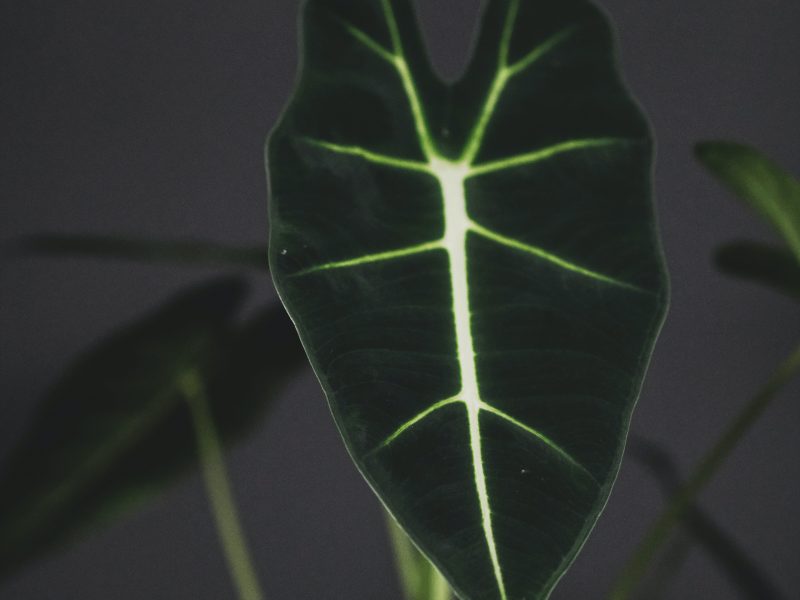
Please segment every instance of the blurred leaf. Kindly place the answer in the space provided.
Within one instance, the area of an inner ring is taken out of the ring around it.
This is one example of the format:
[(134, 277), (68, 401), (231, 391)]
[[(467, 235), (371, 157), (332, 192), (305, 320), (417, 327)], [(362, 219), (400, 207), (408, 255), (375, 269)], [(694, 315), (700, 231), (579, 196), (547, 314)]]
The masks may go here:
[(800, 299), (800, 265), (790, 250), (757, 242), (745, 241), (736, 241), (724, 245), (718, 248), (715, 254), (715, 263), (722, 272), (737, 277), (762, 283), (796, 299)]
[[(743, 597), (755, 600), (777, 600), (784, 597), (759, 567), (727, 532), (708, 514), (693, 503), (683, 515), (682, 520), (684, 525), (694, 538), (717, 563), (728, 577), (742, 593)], [(676, 493), (683, 483), (677, 466), (671, 455), (660, 446), (648, 440), (631, 437), (629, 449), (630, 455), (642, 464), (658, 481), (665, 495), (669, 497)], [(668, 565), (665, 572), (677, 573), (681, 562), (681, 553), (677, 552), (671, 556), (667, 556)], [(644, 594), (643, 598), (651, 598), (653, 594)]]
[(196, 240), (145, 240), (101, 235), (81, 235), (39, 234), (25, 237), (10, 246), (11, 251), (18, 254), (47, 255), (130, 260), (145, 262), (174, 262), (195, 265), (231, 265), (257, 269), (267, 271), (267, 246), (237, 247)]
[(45, 399), (29, 429), (7, 461), (0, 477), (0, 577), (7, 577), (15, 568), (73, 539), (86, 528), (102, 526), (152, 496), (196, 462), (195, 440), (188, 408), (177, 387), (181, 375), (193, 369), (202, 375), (210, 392), (209, 398), (223, 438), (230, 442), (254, 425), (279, 385), (303, 363), (303, 355), (290, 321), (280, 307), (269, 309), (237, 329), (232, 320), (245, 292), (241, 282), (229, 280), (197, 288), (181, 295), (154, 314), (122, 330), (80, 359)]
[(254, 317), (239, 328), (226, 346), (226, 351), (220, 362), (220, 369), (206, 382), (215, 423), (224, 441), (233, 442), (253, 430), (277, 394), (291, 377), (310, 366), (293, 324), (280, 303), (261, 310)]
[(800, 345), (785, 360), (781, 362), (763, 386), (736, 414), (711, 447), (696, 463), (687, 479), (671, 494), (666, 506), (651, 525), (618, 575), (612, 587), (609, 597), (614, 600), (627, 600), (632, 595), (648, 572), (654, 559), (663, 547), (672, 537), (674, 531), (692, 511), (700, 495), (754, 425), (783, 389), (800, 374)]
[(782, 168), (755, 149), (745, 145), (722, 141), (700, 142), (696, 147), (697, 158), (720, 180), (776, 227), (790, 246), (796, 258), (800, 261), (800, 182)]
[(409, 537), (387, 511), (386, 517), (388, 533), (395, 557), (395, 563), (405, 600), (450, 600), (453, 596), (447, 581), (438, 570), (414, 544)]

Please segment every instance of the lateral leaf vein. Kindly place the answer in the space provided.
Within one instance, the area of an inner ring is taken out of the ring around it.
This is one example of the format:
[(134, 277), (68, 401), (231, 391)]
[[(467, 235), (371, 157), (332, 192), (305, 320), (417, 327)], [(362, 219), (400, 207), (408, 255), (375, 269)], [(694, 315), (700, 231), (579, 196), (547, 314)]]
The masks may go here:
[(543, 249), (500, 234), (473, 221), (471, 231), (485, 238), (503, 246), (510, 248), (532, 255), (549, 262), (561, 268), (607, 284), (638, 291), (644, 291), (639, 287), (592, 270), (571, 262)]
[(467, 176), (472, 177), (509, 169), (525, 165), (531, 165), (544, 161), (561, 154), (575, 151), (619, 145), (632, 142), (624, 138), (585, 138), (564, 141), (539, 150), (500, 159), (477, 165), (470, 168)]
[(481, 402), (481, 409), (507, 422), (524, 431), (538, 440), (546, 446), (553, 452), (597, 483), (593, 475), (579, 462), (570, 454), (550, 438), (541, 432), (504, 412), (485, 402)]
[(361, 30), (350, 23), (341, 19), (339, 19), (342, 24), (350, 34), (371, 51), (383, 59), (391, 64), (394, 64), (396, 56), (373, 38)]
[(310, 138), (304, 138), (304, 141), (309, 144), (335, 153), (356, 156), (361, 158), (369, 162), (403, 170), (420, 172), (433, 175), (430, 165), (426, 163), (409, 159), (387, 155), (372, 151), (362, 147), (353, 145), (343, 145), (332, 142)]
[(380, 252), (343, 260), (326, 263), (314, 266), (297, 272), (292, 276), (300, 276), (327, 270), (338, 269), (358, 266), (393, 260), (401, 258), (415, 255), (444, 248), (441, 240), (434, 241), (388, 251)]

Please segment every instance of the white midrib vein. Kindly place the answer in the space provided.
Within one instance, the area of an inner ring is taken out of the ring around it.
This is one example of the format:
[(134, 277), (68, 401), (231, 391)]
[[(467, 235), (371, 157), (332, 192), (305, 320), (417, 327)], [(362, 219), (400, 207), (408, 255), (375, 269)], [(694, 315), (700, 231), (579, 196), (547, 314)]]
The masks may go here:
[(318, 265), (298, 272), (295, 276), (392, 260), (441, 249), (448, 255), (452, 301), (452, 310), (460, 379), (460, 390), (454, 397), (438, 401), (399, 427), (376, 450), (386, 447), (410, 428), (440, 409), (451, 404), (462, 404), (466, 409), (475, 487), (479, 503), (482, 528), (500, 599), (507, 600), (506, 587), (494, 535), (490, 497), (484, 465), (480, 420), (482, 411), (494, 415), (533, 436), (574, 468), (593, 480), (591, 473), (555, 442), (537, 430), (494, 407), (481, 398), (472, 331), (467, 244), (470, 233), (511, 249), (529, 254), (563, 269), (608, 285), (639, 291), (638, 287), (580, 266), (542, 249), (502, 235), (473, 221), (468, 214), (465, 185), (469, 178), (543, 161), (561, 153), (625, 143), (621, 138), (597, 138), (568, 140), (540, 150), (476, 165), (474, 161), (479, 152), (489, 123), (506, 84), (571, 35), (572, 29), (560, 32), (513, 64), (507, 62), (514, 22), (519, 8), (519, 0), (511, 0), (501, 40), (496, 74), (462, 155), (456, 160), (445, 158), (436, 149), (425, 118), (424, 110), (403, 52), (402, 43), (390, 0), (381, 0), (393, 50), (387, 49), (364, 32), (343, 21), (343, 26), (361, 43), (395, 69), (405, 91), (425, 162), (380, 154), (358, 146), (349, 146), (327, 141), (305, 138), (306, 142), (329, 151), (352, 156), (386, 167), (431, 175), (436, 179), (441, 190), (445, 232), (440, 239), (393, 250)]
[(471, 229), (471, 221), (467, 213), (464, 185), (468, 170), (468, 165), (437, 160), (431, 164), (437, 176), (442, 193), (445, 224), (444, 246), (449, 258), (454, 324), (457, 352), (461, 382), (461, 388), (457, 396), (466, 406), (475, 485), (479, 502), (482, 525), (493, 570), (501, 597), (506, 598), (505, 586), (495, 541), (486, 476), (484, 471), (483, 450), (480, 431), (481, 400), (475, 360), (475, 351), (472, 336), (472, 330), (467, 257), (467, 237)]

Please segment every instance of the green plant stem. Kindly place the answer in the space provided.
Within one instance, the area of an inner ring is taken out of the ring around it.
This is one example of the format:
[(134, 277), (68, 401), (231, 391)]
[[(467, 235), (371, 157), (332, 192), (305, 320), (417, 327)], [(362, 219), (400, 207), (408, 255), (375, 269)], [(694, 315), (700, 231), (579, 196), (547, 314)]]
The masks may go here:
[(669, 538), (672, 531), (698, 496), (744, 436), (763, 413), (777, 394), (800, 370), (800, 346), (776, 370), (766, 384), (741, 411), (724, 432), (717, 442), (695, 468), (693, 474), (686, 483), (674, 496), (660, 516), (652, 525), (618, 578), (610, 594), (610, 600), (627, 600), (631, 597), (646, 574), (653, 560), (661, 547)]
[(391, 516), (387, 514), (386, 518), (389, 535), (394, 551), (397, 570), (400, 578), (405, 600), (451, 600), (452, 593), (448, 583), (435, 566), (416, 548), (407, 535)]
[(251, 558), (235, 504), (224, 461), (224, 454), (206, 396), (203, 383), (197, 373), (189, 372), (181, 379), (181, 387), (189, 406), (193, 422), (201, 467), (211, 508), (222, 547), (232, 579), (241, 600), (263, 600), (263, 594)]
[[(784, 598), (782, 594), (733, 538), (704, 511), (695, 502), (687, 507), (682, 518), (682, 524), (690, 537), (705, 550), (743, 595), (752, 600), (777, 600)], [(630, 455), (640, 461), (657, 479), (664, 491), (666, 499), (670, 499), (681, 486), (682, 482), (678, 469), (671, 456), (664, 450), (652, 442), (635, 437), (630, 440), (629, 449)], [(658, 596), (653, 590), (665, 588), (666, 579), (662, 576), (669, 571), (676, 573), (680, 567), (680, 553), (671, 553), (667, 550), (661, 564), (661, 576), (656, 572), (646, 576), (651, 582), (655, 580), (655, 585), (650, 585), (648, 590), (642, 590), (641, 597), (648, 598)], [(672, 537), (682, 541), (677, 531)], [(677, 542), (671, 542), (673, 546), (677, 546)]]

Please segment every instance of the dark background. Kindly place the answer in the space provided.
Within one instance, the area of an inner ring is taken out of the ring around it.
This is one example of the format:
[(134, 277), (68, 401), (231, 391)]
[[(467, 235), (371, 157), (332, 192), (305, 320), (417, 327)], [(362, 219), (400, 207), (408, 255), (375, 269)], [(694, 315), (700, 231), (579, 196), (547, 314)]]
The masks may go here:
[[(262, 144), (290, 93), (296, 65), (296, 0), (177, 0), (110, 3), (106, 0), (2, 1), (0, 15), (0, 240), (36, 231), (109, 232), (169, 237), (196, 236), (234, 243), (264, 242), (267, 229)], [(800, 35), (800, 4), (795, 0), (683, 0), (679, 1), (602, 0), (619, 27), (625, 77), (651, 117), (659, 143), (656, 186), (663, 240), (672, 278), (672, 306), (633, 424), (633, 431), (667, 445), (686, 469), (710, 444), (723, 426), (797, 342), (800, 325), (798, 306), (770, 292), (717, 274), (709, 261), (714, 246), (733, 237), (773, 238), (770, 231), (716, 185), (693, 161), (690, 144), (702, 138), (731, 138), (756, 144), (795, 173), (800, 173)], [(268, 600), (399, 599), (379, 505), (346, 456), (316, 381), (309, 372), (289, 388), (259, 433), (230, 454), (232, 477)], [(40, 394), (76, 353), (186, 284), (209, 276), (210, 271), (81, 260), (25, 259), (0, 264), (0, 457), (17, 438)], [(2, 600), (153, 599), (216, 599), (233, 597), (199, 479), (195, 475), (140, 512), (62, 554), (34, 566), (0, 588)], [(703, 502), (792, 598), (800, 597), (800, 486), (798, 482), (800, 387), (796, 383), (776, 402), (703, 496)], [(603, 519), (553, 597), (562, 600), (599, 598), (661, 504), (657, 488), (643, 469), (628, 458)], [(421, 16), (436, 63), (451, 76), (463, 65), (480, 0), (419, 0)], [(670, 597), (709, 600), (735, 598), (736, 593), (704, 554), (695, 551)], [(252, 282), (261, 299), (275, 299), (266, 275)]]

